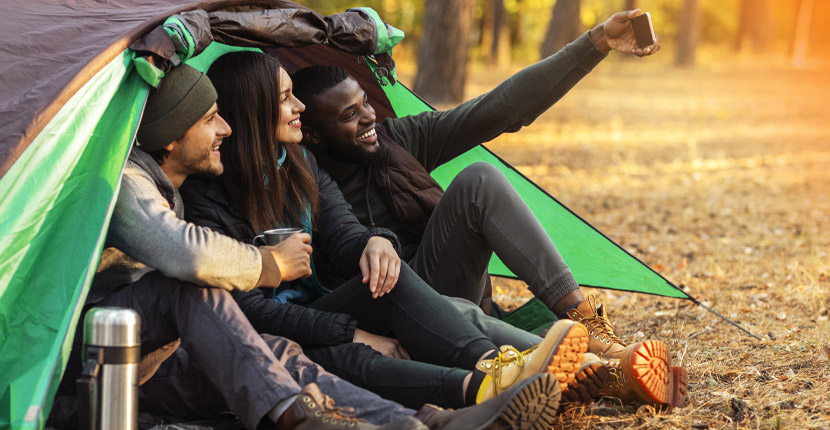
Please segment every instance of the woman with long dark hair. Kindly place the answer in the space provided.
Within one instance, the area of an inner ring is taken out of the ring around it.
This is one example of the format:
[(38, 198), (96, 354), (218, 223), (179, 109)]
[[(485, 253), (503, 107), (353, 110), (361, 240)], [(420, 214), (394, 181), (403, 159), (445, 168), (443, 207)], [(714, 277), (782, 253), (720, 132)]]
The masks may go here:
[[(366, 230), (356, 219), (333, 181), (317, 166), (314, 157), (299, 146), (302, 136), (299, 117), (305, 106), (292, 95), (290, 78), (276, 58), (261, 53), (241, 52), (224, 55), (213, 64), (208, 73), (218, 92), (220, 112), (233, 129), (233, 134), (224, 140), (220, 151), (225, 173), (219, 178), (196, 178), (182, 187), (187, 217), (193, 222), (214, 228), (248, 243), (257, 234), (268, 229), (291, 226), (303, 227), (306, 233), (293, 236), (279, 246), (302, 248), (311, 239), (316, 260), (324, 257), (349, 281), (330, 291), (318, 283), (315, 274), (304, 278), (279, 264), (284, 282), (273, 291), (238, 294), (236, 299), (257, 330), (290, 338), (302, 344), (307, 355), (330, 371), (351, 382), (408, 406), (433, 403), (452, 408), (481, 403), (513, 385), (528, 395), (520, 402), (516, 396), (509, 401), (521, 408), (551, 404), (549, 397), (559, 397), (548, 378), (535, 375), (551, 372), (571, 397), (579, 390), (566, 390), (575, 381), (574, 372), (579, 370), (587, 344), (587, 329), (568, 320), (557, 323), (538, 346), (516, 345), (530, 350), (522, 352), (512, 347), (499, 348), (399, 260), (394, 249), (395, 234), (383, 229)], [(591, 365), (591, 371), (605, 367), (598, 361)], [(538, 423), (548, 422), (551, 416), (545, 416)]]

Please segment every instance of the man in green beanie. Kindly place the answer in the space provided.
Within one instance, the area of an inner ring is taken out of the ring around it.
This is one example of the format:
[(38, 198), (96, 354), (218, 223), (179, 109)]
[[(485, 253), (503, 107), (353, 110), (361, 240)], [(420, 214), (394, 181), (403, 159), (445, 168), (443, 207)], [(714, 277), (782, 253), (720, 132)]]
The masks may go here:
[[(186, 65), (169, 71), (158, 89), (150, 91), (135, 146), (127, 163), (97, 272), (82, 313), (94, 306), (128, 307), (139, 313), (141, 320), (140, 404), (142, 411), (191, 420), (217, 417), (221, 411), (233, 410), (246, 428), (252, 429), (269, 422), (285, 429), (327, 428), (390, 429), (425, 429), (410, 410), (330, 375), (303, 355), (299, 345), (284, 338), (257, 334), (228, 292), (277, 285), (281, 282), (310, 275), (308, 234), (274, 246), (255, 247), (183, 221), (183, 205), (177, 189), (188, 175), (196, 173), (222, 174), (219, 147), (232, 130), (217, 112), (215, 88), (204, 74)], [(59, 393), (73, 398), (81, 367), (82, 328), (80, 324)], [(357, 418), (339, 414), (326, 394), (342, 406), (353, 406), (358, 412)], [(379, 428), (358, 418), (385, 425)], [(61, 421), (54, 414), (52, 424)]]

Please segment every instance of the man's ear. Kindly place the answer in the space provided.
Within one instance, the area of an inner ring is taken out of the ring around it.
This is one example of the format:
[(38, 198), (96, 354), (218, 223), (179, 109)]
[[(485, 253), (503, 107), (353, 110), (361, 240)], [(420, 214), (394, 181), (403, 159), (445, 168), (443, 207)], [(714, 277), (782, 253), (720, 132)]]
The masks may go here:
[(169, 152), (173, 150), (178, 141), (174, 141), (163, 147), (163, 148)]
[(303, 136), (304, 143), (316, 145), (320, 143), (319, 135), (314, 128), (307, 126), (302, 126), (301, 129)]

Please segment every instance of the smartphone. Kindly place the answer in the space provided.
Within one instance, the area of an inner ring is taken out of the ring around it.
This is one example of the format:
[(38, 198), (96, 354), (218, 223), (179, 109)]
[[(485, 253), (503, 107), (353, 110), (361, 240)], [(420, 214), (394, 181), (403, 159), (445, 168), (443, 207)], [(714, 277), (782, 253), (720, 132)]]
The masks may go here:
[(636, 40), (639, 48), (646, 48), (656, 43), (656, 36), (653, 27), (650, 13), (647, 12), (640, 15), (633, 19), (632, 24)]

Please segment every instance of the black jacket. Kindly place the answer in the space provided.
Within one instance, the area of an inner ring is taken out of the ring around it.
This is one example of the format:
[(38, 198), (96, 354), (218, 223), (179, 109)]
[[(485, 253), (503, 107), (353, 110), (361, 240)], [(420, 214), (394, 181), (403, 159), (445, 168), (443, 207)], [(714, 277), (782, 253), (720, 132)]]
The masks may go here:
[[(315, 224), (312, 238), (315, 260), (326, 259), (330, 266), (338, 269), (339, 275), (347, 279), (360, 274), (359, 259), (370, 237), (377, 235), (387, 237), (397, 246), (397, 240), (392, 232), (384, 229), (369, 230), (357, 220), (336, 185), (324, 170), (319, 168), (313, 156), (308, 152), (307, 157), (313, 172), (320, 198), (320, 212)], [(280, 304), (271, 299), (271, 289), (258, 289), (248, 292), (235, 291), (231, 292), (257, 332), (287, 337), (304, 346), (324, 346), (352, 342), (357, 321), (348, 315), (320, 311), (292, 303)], [(242, 242), (251, 243), (257, 233), (241, 211), (231, 203), (226, 189), (221, 179), (200, 175), (191, 175), (179, 190), (185, 204), (185, 220), (214, 229)]]

